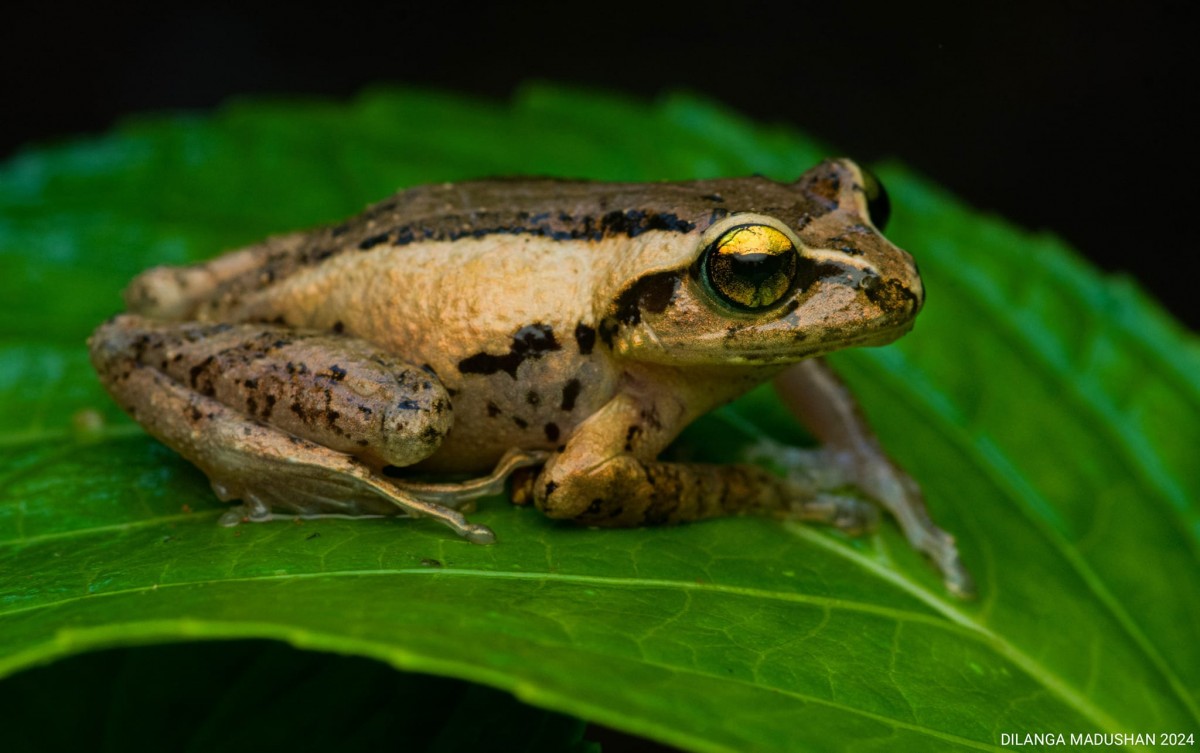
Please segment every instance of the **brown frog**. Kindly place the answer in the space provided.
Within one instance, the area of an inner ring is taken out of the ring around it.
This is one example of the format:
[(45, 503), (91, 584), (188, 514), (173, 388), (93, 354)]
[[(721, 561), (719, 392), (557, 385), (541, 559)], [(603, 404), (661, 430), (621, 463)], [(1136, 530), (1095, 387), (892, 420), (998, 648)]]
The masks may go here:
[[(923, 286), (912, 258), (880, 235), (887, 213), (886, 193), (873, 177), (848, 160), (831, 160), (786, 185), (759, 177), (671, 183), (630, 184), (542, 179), (487, 180), (407, 189), (336, 226), (278, 237), (195, 266), (149, 269), (125, 291), (129, 312), (104, 323), (90, 339), (91, 358), (107, 390), (134, 419), (205, 472), (221, 500), (242, 500), (222, 521), (267, 520), (276, 515), (409, 515), (435, 518), (474, 542), (492, 542), (493, 533), (460, 513), (477, 496), (496, 493), (515, 471), (514, 501), (533, 504), (548, 515), (594, 526), (637, 526), (755, 512), (823, 523), (858, 533), (874, 524), (877, 508), (844, 490), (853, 486), (893, 515), (914, 547), (931, 557), (951, 591), (965, 596), (973, 589), (950, 536), (932, 524), (916, 484), (887, 459), (847, 390), (818, 356), (845, 347), (887, 344), (910, 329), (924, 299)], [(658, 461), (658, 455), (690, 421), (769, 379), (824, 447), (789, 453), (784, 478), (752, 464), (709, 465)], [(459, 484), (418, 482), (413, 475), (478, 474)]]

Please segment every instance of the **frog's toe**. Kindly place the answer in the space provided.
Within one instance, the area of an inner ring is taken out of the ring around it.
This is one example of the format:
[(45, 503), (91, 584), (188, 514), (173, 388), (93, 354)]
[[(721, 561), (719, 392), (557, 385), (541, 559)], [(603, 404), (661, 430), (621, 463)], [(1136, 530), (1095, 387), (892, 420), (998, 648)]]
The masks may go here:
[(943, 567), (943, 578), (946, 588), (959, 599), (972, 599), (976, 597), (977, 592), (974, 580), (959, 559), (955, 556), (954, 561)]
[[(233, 507), (222, 514), (218, 520), (218, 524), (225, 527), (232, 527), (244, 522), (267, 522), (274, 519), (271, 507), (258, 496), (253, 493), (247, 493), (239, 494), (230, 492), (227, 487), (223, 487), (223, 492), (233, 495), (222, 501), (228, 501), (241, 498), (243, 503)], [(219, 484), (213, 483), (214, 488)]]
[(462, 528), (461, 534), (469, 541), (476, 544), (489, 545), (495, 542), (496, 538), (495, 533), (488, 527), (478, 524), (468, 524)]
[(961, 599), (970, 599), (976, 596), (976, 587), (973, 579), (961, 560), (956, 547), (956, 542), (953, 536), (943, 530), (937, 529), (936, 545), (926, 552), (942, 574), (945, 586), (952, 594)]
[(803, 521), (833, 526), (851, 536), (859, 536), (875, 530), (879, 526), (880, 514), (878, 508), (863, 500), (852, 496), (821, 492), (813, 497), (793, 506), (794, 517)]
[(831, 524), (849, 535), (856, 536), (864, 535), (874, 531), (879, 527), (881, 516), (878, 508), (868, 502), (852, 497), (838, 497), (837, 515)]
[(210, 479), (210, 485), (214, 493), (220, 501), (228, 503), (238, 499), (238, 494), (234, 491), (225, 483), (216, 479)]
[(234, 527), (243, 522), (243, 516), (239, 505), (222, 513), (218, 520), (218, 525), (225, 527)]

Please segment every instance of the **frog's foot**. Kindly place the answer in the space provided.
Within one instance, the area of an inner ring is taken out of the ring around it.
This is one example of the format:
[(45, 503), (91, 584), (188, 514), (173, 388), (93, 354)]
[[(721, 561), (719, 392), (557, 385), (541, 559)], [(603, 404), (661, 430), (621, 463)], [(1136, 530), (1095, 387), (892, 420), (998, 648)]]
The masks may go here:
[[(381, 479), (365, 466), (344, 456), (334, 458), (342, 467), (334, 471), (340, 478), (332, 490), (325, 492), (320, 487), (333, 483), (334, 479), (320, 478), (330, 470), (330, 455), (340, 455), (313, 443), (297, 444), (289, 438), (292, 465), (278, 487), (258, 483), (251, 488), (212, 481), (213, 490), (222, 501), (242, 500), (242, 504), (226, 512), (219, 520), (220, 525), (231, 526), (244, 522), (261, 522), (298, 517), (309, 519), (332, 518), (368, 518), (395, 515), (434, 518), (473, 543), (489, 544), (495, 541), (495, 533), (485, 526), (471, 523), (458, 510), (472, 500), (501, 492), (508, 476), (516, 470), (544, 463), (550, 453), (513, 449), (504, 455), (490, 475), (458, 483), (434, 484)], [(319, 478), (308, 477), (308, 484), (302, 483), (297, 465), (316, 469)], [(365, 499), (360, 497), (362, 491), (376, 493)]]
[(242, 503), (223, 514), (219, 520), (220, 525), (230, 526), (243, 522), (264, 522), (283, 519), (366, 518), (403, 516), (433, 519), (453, 530), (456, 534), (474, 543), (489, 544), (495, 541), (494, 531), (485, 526), (469, 522), (459, 511), (396, 488), (393, 483), (376, 475), (369, 467), (354, 459), (309, 442), (293, 443), (290, 438), (286, 465), (277, 464), (272, 457), (241, 458), (243, 462), (253, 466), (250, 482), (241, 470), (235, 476), (214, 474), (213, 488), (224, 501), (240, 499)]
[(881, 453), (875, 457), (856, 456), (850, 466), (849, 474), (852, 482), (879, 502), (896, 520), (912, 547), (927, 556), (941, 572), (946, 588), (960, 598), (972, 598), (975, 594), (975, 586), (972, 578), (961, 561), (954, 537), (934, 524), (930, 517), (922, 494), (917, 483)]
[(495, 541), (494, 531), (485, 526), (471, 523), (458, 510), (413, 495), (376, 476), (372, 470), (360, 462), (317, 445), (294, 446), (289, 449), (291, 455), (284, 470), (276, 473), (268, 457), (255, 471), (253, 482), (233, 480), (213, 481), (213, 488), (224, 501), (240, 499), (242, 503), (223, 514), (219, 520), (220, 525), (231, 526), (244, 522), (265, 522), (284, 519), (369, 518), (402, 516), (434, 519), (452, 529), (456, 534), (474, 543), (489, 544)]
[(947, 589), (961, 598), (970, 598), (976, 592), (973, 581), (960, 559), (954, 537), (932, 523), (918, 485), (883, 454), (871, 455), (828, 448), (810, 449), (795, 448), (768, 440), (762, 440), (746, 451), (748, 458), (783, 470), (794, 493), (791, 511), (798, 519), (832, 525), (853, 534), (871, 530), (875, 522), (863, 508), (871, 506), (861, 500), (837, 493), (840, 488), (854, 487), (867, 495), (894, 517), (912, 547), (927, 556), (940, 571)]
[[(289, 468), (289, 477), (277, 487), (236, 488), (216, 481), (212, 482), (214, 492), (224, 501), (242, 500), (242, 504), (226, 512), (219, 520), (220, 525), (231, 526), (244, 522), (264, 522), (298, 517), (308, 519), (333, 518), (369, 518), (399, 515), (434, 518), (473, 543), (489, 544), (495, 541), (495, 533), (485, 526), (469, 523), (459, 510), (473, 499), (500, 493), (509, 475), (518, 470), (544, 463), (550, 453), (539, 451), (527, 451), (514, 448), (506, 453), (490, 475), (458, 483), (435, 484), (381, 479), (364, 466), (349, 458), (350, 468), (338, 471), (378, 494), (366, 500), (359, 499), (357, 493), (346, 494), (340, 487), (315, 498), (310, 483), (306, 500), (295, 475), (296, 467)], [(289, 437), (294, 462), (308, 462), (320, 468), (327, 468), (331, 451), (318, 445), (307, 448), (316, 457), (305, 458), (303, 452), (296, 454), (297, 444)], [(380, 508), (380, 501), (393, 509)]]
[[(236, 526), (243, 522), (265, 522), (275, 519), (268, 505), (257, 496), (249, 494), (242, 500), (242, 504), (233, 506), (219, 517), (218, 524), (224, 527), (231, 527)], [(216, 482), (210, 482), (215, 494), (224, 502), (231, 502), (237, 499), (224, 485)]]

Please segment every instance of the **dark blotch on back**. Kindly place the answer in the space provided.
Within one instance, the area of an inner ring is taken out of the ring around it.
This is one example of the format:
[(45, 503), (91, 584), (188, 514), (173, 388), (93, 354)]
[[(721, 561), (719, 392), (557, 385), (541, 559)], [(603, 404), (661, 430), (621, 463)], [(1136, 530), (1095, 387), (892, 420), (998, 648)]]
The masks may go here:
[(561, 346), (556, 339), (552, 327), (546, 324), (536, 323), (522, 327), (514, 336), (508, 353), (501, 355), (494, 355), (483, 352), (475, 354), (461, 360), (458, 365), (459, 371), (464, 374), (479, 374), (488, 375), (503, 371), (515, 379), (518, 368), (527, 359), (536, 359), (548, 352), (561, 350)]
[(582, 385), (580, 379), (572, 379), (563, 386), (562, 395), (561, 409), (568, 412), (573, 410), (577, 398), (581, 391)]
[(605, 214), (600, 221), (598, 232), (592, 235), (596, 239), (613, 235), (623, 235), (634, 237), (651, 230), (660, 230), (676, 232), (690, 232), (696, 225), (670, 212), (658, 212), (636, 209), (623, 210), (616, 210)]
[(595, 329), (581, 322), (577, 324), (574, 335), (581, 355), (589, 355), (593, 350), (596, 339), (596, 333)]

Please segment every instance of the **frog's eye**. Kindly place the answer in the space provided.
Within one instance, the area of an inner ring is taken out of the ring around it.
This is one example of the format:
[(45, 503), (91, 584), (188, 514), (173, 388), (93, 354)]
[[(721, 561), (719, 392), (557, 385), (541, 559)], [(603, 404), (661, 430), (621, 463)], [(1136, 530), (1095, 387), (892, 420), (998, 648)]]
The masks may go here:
[(757, 310), (769, 307), (780, 301), (792, 286), (798, 263), (798, 252), (792, 240), (777, 228), (763, 224), (747, 224), (728, 229), (709, 246), (705, 253), (704, 270), (708, 285), (724, 300), (738, 309)]
[(872, 222), (881, 233), (885, 228), (890, 216), (890, 200), (884, 186), (874, 174), (862, 167), (861, 169), (868, 212)]

